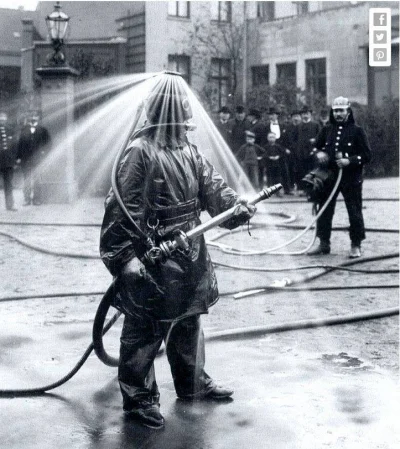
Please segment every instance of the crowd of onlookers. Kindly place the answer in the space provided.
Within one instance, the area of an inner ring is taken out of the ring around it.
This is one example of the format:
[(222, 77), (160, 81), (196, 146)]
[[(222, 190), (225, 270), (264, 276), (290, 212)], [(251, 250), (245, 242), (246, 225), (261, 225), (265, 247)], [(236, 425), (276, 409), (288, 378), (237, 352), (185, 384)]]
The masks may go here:
[(50, 143), (50, 134), (40, 123), (40, 115), (38, 111), (31, 111), (20, 129), (17, 129), (10, 123), (7, 112), (0, 110), (0, 172), (3, 182), (6, 209), (12, 211), (16, 211), (13, 190), (13, 181), (14, 171), (17, 166), (20, 166), (23, 176), (23, 182), (24, 206), (32, 205), (40, 205), (43, 200), (39, 175), (36, 170), (37, 166), (43, 161), (48, 151)]
[[(301, 193), (301, 180), (314, 166), (314, 145), (315, 139), (321, 129), (329, 120), (328, 109), (320, 112), (318, 122), (313, 119), (312, 110), (306, 106), (299, 110), (292, 111), (289, 116), (284, 117), (273, 107), (263, 113), (254, 107), (247, 110), (239, 104), (232, 112), (226, 105), (219, 110), (216, 126), (237, 159), (253, 186), (258, 189), (278, 183), (283, 184), (285, 194)], [(24, 178), (24, 205), (41, 204), (40, 184), (35, 173), (35, 168), (40, 162), (42, 154), (49, 145), (50, 139), (49, 133), (40, 124), (40, 115), (35, 110), (30, 114), (24, 126), (18, 132), (9, 124), (7, 114), (0, 110), (0, 174), (3, 180), (7, 210), (15, 210), (12, 184), (14, 168), (19, 164)]]
[(283, 185), (285, 194), (301, 193), (301, 179), (314, 168), (314, 144), (317, 136), (322, 127), (329, 122), (329, 110), (321, 110), (317, 121), (313, 119), (313, 111), (306, 105), (299, 110), (295, 110), (283, 118), (276, 108), (270, 108), (264, 113), (257, 109), (253, 108), (246, 110), (244, 106), (238, 105), (233, 112), (226, 105), (220, 109), (215, 123), (219, 131), (237, 159), (253, 186), (257, 189), (279, 183)]

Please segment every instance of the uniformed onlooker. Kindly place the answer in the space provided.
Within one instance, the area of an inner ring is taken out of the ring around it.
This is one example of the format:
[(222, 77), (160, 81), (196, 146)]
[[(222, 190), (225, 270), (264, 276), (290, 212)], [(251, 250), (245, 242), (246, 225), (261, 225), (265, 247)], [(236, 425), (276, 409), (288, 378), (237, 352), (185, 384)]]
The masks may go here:
[(24, 185), (23, 189), (24, 197), (24, 205), (39, 205), (43, 202), (42, 194), (38, 177), (39, 177), (38, 168), (40, 164), (45, 158), (49, 149), (50, 141), (50, 135), (48, 131), (44, 126), (40, 125), (40, 114), (34, 110), (28, 119), (27, 124), (22, 128), (18, 143), (18, 150), (17, 155), (20, 161), (24, 179)]
[(0, 172), (3, 179), (6, 209), (12, 211), (16, 211), (14, 201), (12, 180), (13, 181), (14, 166), (16, 161), (16, 151), (12, 127), (8, 124), (8, 116), (6, 112), (0, 111)]
[[(334, 211), (338, 194), (342, 193), (348, 213), (350, 225), (349, 231), (351, 243), (349, 258), (356, 258), (361, 256), (361, 243), (365, 238), (365, 231), (362, 210), (362, 198), (363, 166), (370, 161), (371, 152), (365, 130), (355, 124), (352, 110), (348, 98), (339, 97), (334, 99), (330, 113), (330, 124), (322, 129), (316, 140), (315, 146), (320, 151), (316, 154), (319, 164), (333, 171), (337, 175), (339, 168), (343, 170), (342, 179), (336, 193), (326, 209), (317, 222), (317, 235), (320, 240), (319, 246), (308, 254), (315, 255), (330, 254), (330, 241)], [(324, 198), (320, 200), (318, 207), (322, 207), (331, 192), (327, 192)]]

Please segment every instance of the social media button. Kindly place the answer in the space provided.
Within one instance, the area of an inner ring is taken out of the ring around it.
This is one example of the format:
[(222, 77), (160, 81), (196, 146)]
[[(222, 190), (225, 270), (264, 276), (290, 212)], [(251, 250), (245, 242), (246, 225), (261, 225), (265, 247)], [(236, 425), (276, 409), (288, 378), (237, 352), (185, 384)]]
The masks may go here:
[(387, 31), (383, 30), (384, 31), (374, 31), (373, 34), (373, 43), (376, 44), (387, 44)]
[(382, 62), (382, 63), (387, 61), (387, 49), (385, 48), (375, 48), (373, 51), (373, 61), (376, 62)]
[(378, 26), (382, 27), (387, 26), (387, 21), (388, 17), (386, 12), (377, 12), (373, 14), (373, 26)]

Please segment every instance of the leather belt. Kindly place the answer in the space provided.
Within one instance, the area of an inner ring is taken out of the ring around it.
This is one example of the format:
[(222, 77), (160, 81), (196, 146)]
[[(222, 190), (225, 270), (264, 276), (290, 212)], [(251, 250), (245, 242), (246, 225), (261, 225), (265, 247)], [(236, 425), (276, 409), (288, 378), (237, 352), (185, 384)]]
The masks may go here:
[(150, 215), (150, 222), (155, 224), (156, 223), (161, 226), (169, 226), (198, 218), (200, 214), (200, 201), (196, 198), (187, 202), (176, 205), (165, 207), (166, 208), (153, 209)]

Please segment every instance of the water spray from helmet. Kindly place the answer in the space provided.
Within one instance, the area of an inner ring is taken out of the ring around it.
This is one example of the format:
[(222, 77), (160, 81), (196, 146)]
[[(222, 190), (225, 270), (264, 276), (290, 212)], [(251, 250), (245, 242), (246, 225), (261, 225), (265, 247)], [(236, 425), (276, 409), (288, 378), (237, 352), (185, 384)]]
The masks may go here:
[(182, 128), (186, 131), (192, 131), (196, 129), (196, 125), (192, 121), (193, 115), (191, 105), (188, 98), (187, 89), (181, 73), (173, 71), (164, 71), (156, 75), (157, 81), (151, 90), (144, 103), (144, 106), (149, 124), (144, 127), (144, 129), (157, 128), (166, 128), (170, 130)]

